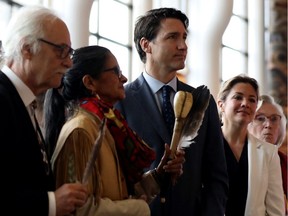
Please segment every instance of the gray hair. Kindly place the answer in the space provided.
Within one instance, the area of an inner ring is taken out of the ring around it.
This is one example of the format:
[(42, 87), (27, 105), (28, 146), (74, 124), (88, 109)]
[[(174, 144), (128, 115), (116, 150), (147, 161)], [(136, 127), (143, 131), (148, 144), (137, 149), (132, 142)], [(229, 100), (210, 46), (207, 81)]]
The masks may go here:
[(3, 46), (6, 60), (9, 62), (14, 59), (18, 59), (18, 60), (22, 59), (21, 51), (25, 45), (31, 45), (31, 52), (35, 54), (35, 53), (39, 52), (40, 47), (39, 45), (38, 38), (42, 38), (45, 36), (46, 24), (48, 23), (52, 23), (59, 18), (53, 11), (47, 8), (39, 6), (25, 6), (20, 8), (16, 13), (11, 19), (5, 31), (5, 35), (3, 39)]
[(276, 145), (279, 147), (281, 146), (285, 138), (286, 132), (286, 128), (287, 120), (285, 115), (284, 114), (283, 108), (276, 102), (272, 96), (268, 95), (261, 95), (259, 99), (256, 111), (257, 112), (263, 104), (270, 104), (274, 106), (278, 111), (281, 117), (281, 119), (279, 127), (279, 134), (275, 144)]

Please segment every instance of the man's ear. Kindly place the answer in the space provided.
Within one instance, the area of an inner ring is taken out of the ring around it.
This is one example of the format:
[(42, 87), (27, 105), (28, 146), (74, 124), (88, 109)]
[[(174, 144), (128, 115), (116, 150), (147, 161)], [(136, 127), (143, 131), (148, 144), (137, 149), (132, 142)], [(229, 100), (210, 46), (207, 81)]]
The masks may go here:
[(31, 59), (31, 58), (33, 54), (31, 51), (31, 45), (27, 44), (24, 44), (22, 47), (21, 51), (23, 58), (27, 59)]
[(140, 41), (140, 43), (142, 50), (146, 53), (151, 53), (150, 40), (149, 42), (146, 38), (142, 37)]

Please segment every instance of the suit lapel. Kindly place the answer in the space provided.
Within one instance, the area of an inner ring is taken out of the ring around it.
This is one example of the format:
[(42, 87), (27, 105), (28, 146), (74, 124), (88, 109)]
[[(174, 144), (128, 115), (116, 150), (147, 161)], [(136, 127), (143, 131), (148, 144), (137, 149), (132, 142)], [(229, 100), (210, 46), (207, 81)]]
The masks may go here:
[(167, 129), (163, 118), (158, 108), (154, 95), (151, 90), (144, 78), (142, 74), (135, 82), (137, 88), (134, 89), (134, 95), (133, 95), (136, 101), (142, 108), (143, 115), (148, 116), (151, 123), (151, 125), (159, 135), (163, 139), (165, 143), (169, 143), (171, 142), (171, 138)]
[[(154, 95), (149, 86), (142, 75), (141, 75), (134, 81), (131, 87), (132, 91), (133, 92), (131, 96), (135, 99), (135, 103), (139, 104), (138, 105), (137, 107), (141, 107), (141, 113), (143, 113), (143, 115), (148, 116), (149, 120), (151, 123), (151, 127), (154, 127), (155, 130), (163, 140), (166, 143), (171, 143), (171, 138), (172, 138), (167, 129), (164, 121), (156, 103)], [(177, 90), (189, 91), (191, 92), (194, 88), (181, 82), (181, 81), (177, 80)]]
[(259, 141), (258, 143), (256, 138), (249, 134), (248, 137), (248, 162), (249, 168), (248, 173), (248, 190), (246, 204), (246, 213), (244, 214), (248, 214), (252, 209), (252, 205), (251, 207), (250, 204), (255, 202), (256, 199), (257, 201), (257, 191), (259, 191), (259, 185), (258, 180), (263, 178), (262, 177), (262, 169), (259, 169), (260, 167), (263, 168), (263, 152), (262, 145)]

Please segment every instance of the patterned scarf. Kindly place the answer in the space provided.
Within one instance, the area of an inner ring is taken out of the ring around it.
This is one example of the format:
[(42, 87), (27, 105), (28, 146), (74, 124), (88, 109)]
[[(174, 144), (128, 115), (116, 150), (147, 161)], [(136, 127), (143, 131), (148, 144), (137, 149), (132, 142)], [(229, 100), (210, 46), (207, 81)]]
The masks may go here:
[(109, 130), (115, 141), (117, 151), (123, 171), (129, 183), (134, 184), (140, 180), (141, 180), (144, 168), (148, 168), (155, 159), (156, 155), (154, 151), (129, 127), (127, 122), (118, 110), (114, 108), (111, 104), (105, 102), (98, 97), (84, 98), (80, 101), (80, 107), (98, 116), (101, 120), (105, 117), (107, 118), (106, 125)]

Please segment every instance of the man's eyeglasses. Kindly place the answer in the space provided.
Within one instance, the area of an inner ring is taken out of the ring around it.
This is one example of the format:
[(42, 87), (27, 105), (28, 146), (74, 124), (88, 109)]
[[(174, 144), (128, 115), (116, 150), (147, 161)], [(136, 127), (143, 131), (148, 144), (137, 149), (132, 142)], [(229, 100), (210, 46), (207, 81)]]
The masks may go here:
[(69, 46), (66, 44), (61, 44), (61, 45), (53, 43), (44, 39), (40, 38), (38, 40), (47, 44), (53, 46), (58, 49), (59, 49), (60, 53), (59, 57), (62, 59), (68, 58), (67, 57), (69, 54), (70, 58), (72, 58), (74, 53), (74, 49)]
[(122, 77), (122, 72), (119, 67), (116, 66), (116, 67), (111, 68), (103, 70), (103, 72), (110, 71), (112, 71), (113, 70), (116, 75), (117, 75), (119, 79)]
[(274, 125), (279, 124), (280, 120), (281, 120), (281, 116), (276, 114), (274, 114), (270, 116), (266, 116), (263, 114), (259, 114), (261, 115), (256, 115), (255, 119), (254, 120), (255, 123), (259, 124), (263, 124), (267, 121), (271, 121), (269, 122)]

